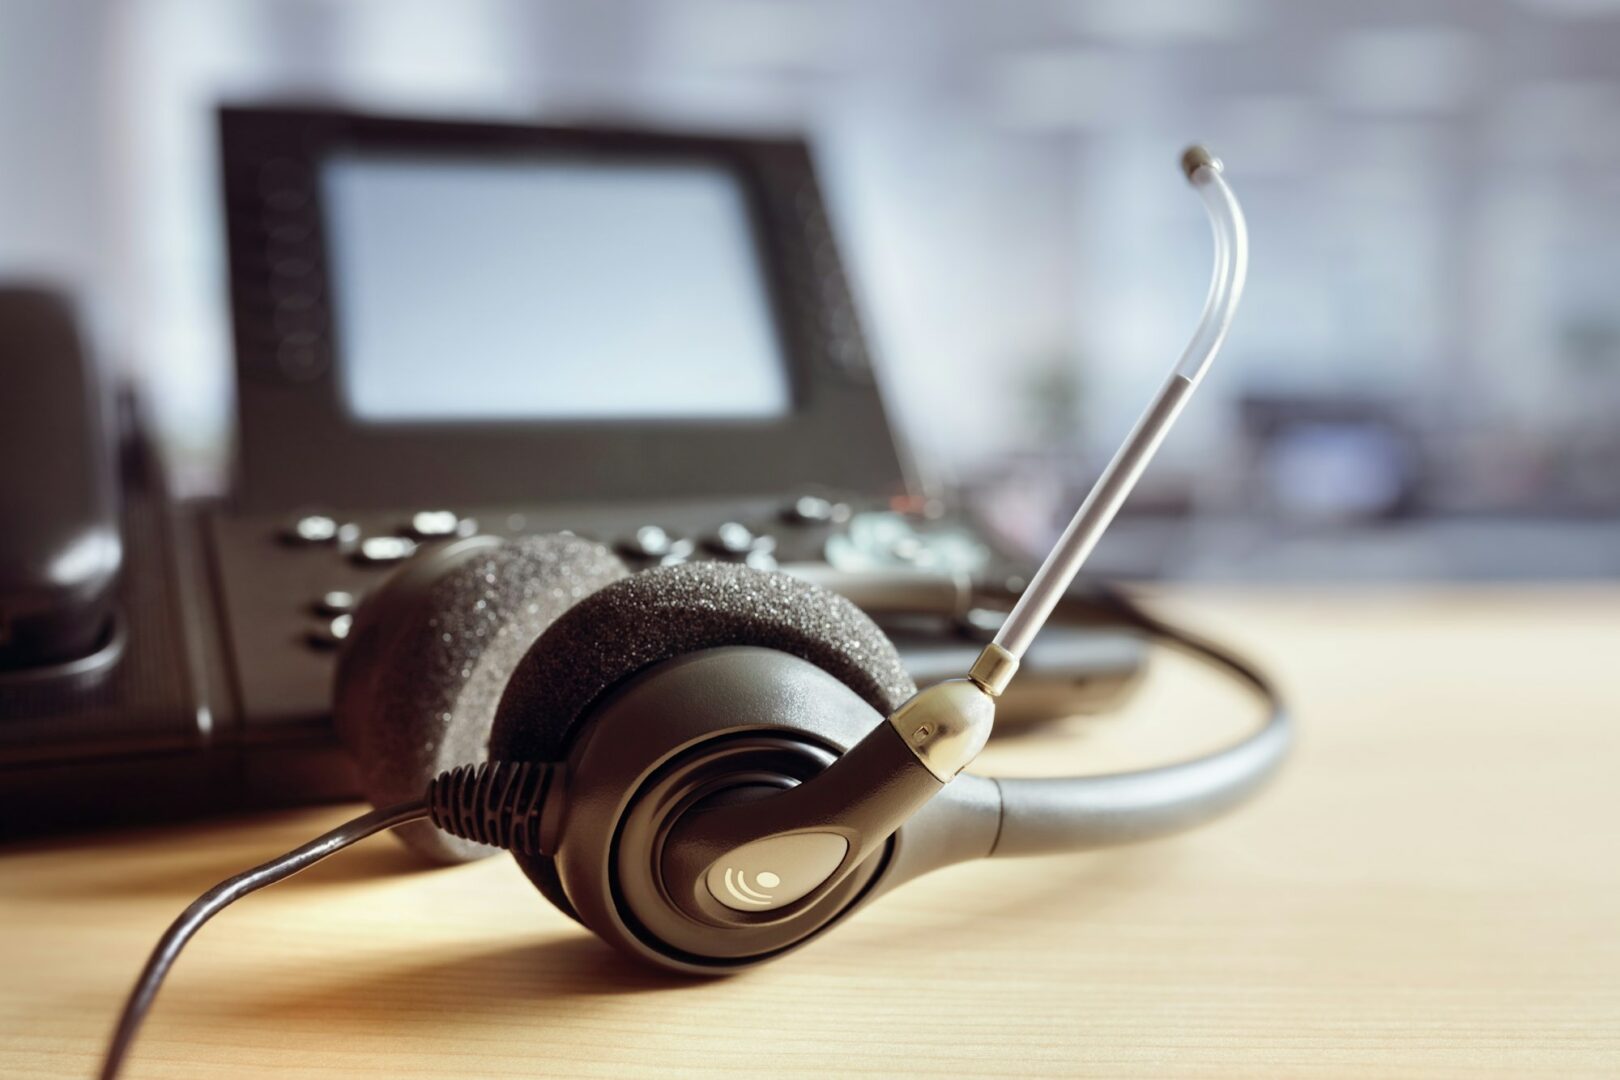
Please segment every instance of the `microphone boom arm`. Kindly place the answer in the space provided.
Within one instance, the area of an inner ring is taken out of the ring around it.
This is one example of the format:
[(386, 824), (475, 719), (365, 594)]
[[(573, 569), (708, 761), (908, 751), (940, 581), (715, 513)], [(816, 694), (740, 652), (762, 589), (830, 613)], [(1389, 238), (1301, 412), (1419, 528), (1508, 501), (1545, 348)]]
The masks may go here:
[(1103, 472), (989, 645), (983, 650), (970, 671), (970, 678), (992, 696), (998, 696), (1012, 680), (1020, 661), (1123, 504), (1211, 364), (1226, 336), (1246, 282), (1248, 254), (1247, 230), (1241, 208), (1222, 174), (1222, 164), (1206, 149), (1195, 145), (1184, 153), (1181, 164), (1189, 182), (1200, 195), (1209, 214), (1215, 241), (1214, 271), (1200, 322), (1179, 360)]

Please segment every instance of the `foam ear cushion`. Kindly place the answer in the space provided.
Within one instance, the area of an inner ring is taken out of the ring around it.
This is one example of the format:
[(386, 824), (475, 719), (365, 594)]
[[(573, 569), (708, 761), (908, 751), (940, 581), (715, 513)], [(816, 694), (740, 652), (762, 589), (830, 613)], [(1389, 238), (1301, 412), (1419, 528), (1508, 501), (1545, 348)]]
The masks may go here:
[[(446, 768), (485, 760), (497, 705), (514, 668), (541, 632), (582, 599), (629, 573), (607, 548), (573, 536), (559, 535), (503, 541), (481, 536), (419, 556), (365, 599), (339, 660), (334, 711), (339, 736), (351, 751), (363, 795), (379, 807), (420, 796), (431, 778)], [(495, 849), (454, 838), (423, 823), (396, 831), (408, 845), (438, 862), (459, 862), (489, 854)]]
[[(916, 691), (893, 645), (869, 617), (842, 596), (783, 574), (715, 562), (649, 569), (601, 589), (556, 619), (517, 665), (499, 705), (490, 739), (491, 757), (502, 760), (561, 760), (584, 715), (612, 688), (652, 665), (694, 651), (729, 646), (755, 646), (780, 650), (814, 663), (846, 684), (881, 713), (889, 714)], [(549, 856), (518, 855), (518, 863), (540, 891), (566, 914), (574, 915)]]

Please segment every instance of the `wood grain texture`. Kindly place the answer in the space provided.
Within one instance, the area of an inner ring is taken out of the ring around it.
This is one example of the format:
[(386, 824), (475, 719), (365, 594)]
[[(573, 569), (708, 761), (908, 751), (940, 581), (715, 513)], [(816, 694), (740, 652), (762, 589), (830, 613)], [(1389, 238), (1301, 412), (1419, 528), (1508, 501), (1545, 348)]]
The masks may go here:
[[(636, 969), (547, 907), (506, 860), (425, 872), (383, 837), (231, 909), (202, 932), (180, 963), (136, 1049), (131, 1077), (970, 1075), (1616, 1075), (1620, 1056), (1620, 589), (1547, 590), (1174, 593), (1160, 607), (1239, 644), (1273, 670), (1295, 703), (1304, 730), (1295, 760), (1275, 787), (1235, 817), (1194, 834), (1108, 853), (972, 864), (908, 885), (795, 957), (732, 980), (689, 982)], [(350, 808), (326, 809), (13, 847), (0, 856), (0, 1076), (89, 1076), (120, 1000), (158, 932), (202, 888), (336, 824)], [(1128, 713), (995, 743), (980, 764), (1006, 774), (1112, 769), (1178, 756), (1230, 737), (1252, 716), (1243, 697), (1175, 658), (1164, 659)]]

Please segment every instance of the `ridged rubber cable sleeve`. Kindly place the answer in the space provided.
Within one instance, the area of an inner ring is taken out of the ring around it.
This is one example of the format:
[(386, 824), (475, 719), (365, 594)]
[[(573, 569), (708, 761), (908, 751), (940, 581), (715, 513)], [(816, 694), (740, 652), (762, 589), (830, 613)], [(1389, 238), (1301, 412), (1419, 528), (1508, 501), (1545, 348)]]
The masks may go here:
[(560, 811), (557, 782), (562, 770), (556, 763), (519, 761), (515, 762), (487, 762), (446, 770), (430, 782), (425, 800), (430, 820), (440, 830), (460, 838), (523, 854), (553, 854), (549, 838), (555, 831), (555, 819)]
[(110, 1041), (99, 1074), (102, 1080), (115, 1080), (165, 978), (179, 954), (201, 926), (237, 899), (287, 878), (366, 837), (428, 816), (428, 804), (420, 799), (373, 811), (354, 819), (308, 843), (255, 868), (221, 882), (197, 899), (170, 925), (154, 949), (131, 992)]
[[(1293, 737), (1292, 721), (1276, 689), (1253, 665), (1220, 645), (1155, 618), (1115, 591), (1105, 601), (1118, 620), (1228, 673), (1264, 699), (1269, 714), (1261, 727), (1243, 741), (1205, 757), (1163, 767), (1104, 776), (1030, 779), (996, 779), (1002, 796), (1002, 822), (992, 856), (1009, 856), (1081, 851), (1154, 838), (1202, 824), (1236, 807), (1263, 786), (1285, 759)], [(1061, 604), (1055, 613), (1060, 624), (1064, 615)]]

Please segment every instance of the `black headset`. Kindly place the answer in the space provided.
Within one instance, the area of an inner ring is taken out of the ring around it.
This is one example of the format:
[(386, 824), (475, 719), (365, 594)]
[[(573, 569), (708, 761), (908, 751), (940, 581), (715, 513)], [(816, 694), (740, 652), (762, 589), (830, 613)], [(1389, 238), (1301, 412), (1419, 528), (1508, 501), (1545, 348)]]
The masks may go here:
[[(1214, 158), (1195, 148), (1182, 162), (1215, 222), (1217, 267), (1199, 333), (1048, 559), (1022, 593), (939, 575), (797, 575), (717, 562), (662, 566), (632, 574), (606, 547), (568, 534), (505, 541), (476, 536), (417, 557), (364, 601), (339, 660), (334, 715), (375, 811), (206, 893), (170, 927), (143, 971), (113, 1037), (101, 1075), (115, 1077), (165, 973), (194, 930), (232, 900), (290, 875), (361, 838), (389, 828), (435, 862), (457, 862), (508, 849), (542, 895), (615, 947), (662, 968), (705, 976), (741, 970), (803, 945), (884, 892), (938, 867), (984, 857), (1077, 851), (1153, 837), (1199, 824), (1241, 802), (1270, 776), (1286, 754), (1291, 726), (1276, 693), (1254, 668), (1217, 645), (1162, 623), (1116, 592), (1077, 596), (1067, 587), (1218, 350), (1243, 284), (1247, 250), (1241, 214)], [(996, 702), (1025, 650), (1045, 622), (1126, 627), (1191, 653), (1244, 684), (1265, 701), (1269, 716), (1253, 735), (1210, 756), (1146, 771), (1083, 778), (995, 779), (963, 772), (989, 737)], [(918, 691), (870, 613), (961, 617), (975, 610), (1012, 612), (967, 675)]]
[[(1225, 650), (1157, 622), (1118, 594), (1064, 599), (1054, 617), (1062, 624), (1127, 627), (1180, 646), (1241, 680), (1270, 703), (1271, 716), (1256, 734), (1222, 753), (1180, 765), (1123, 775), (1045, 780), (936, 775), (914, 751), (919, 725), (932, 721), (936, 747), (945, 723), (917, 718), (933, 696), (918, 695), (896, 652), (869, 615), (844, 596), (787, 574), (722, 563), (693, 563), (628, 573), (608, 549), (577, 537), (551, 536), (504, 542), (482, 537), (460, 541), (400, 575), (360, 610), (339, 669), (336, 714), (370, 800), (380, 807), (426, 800), (427, 819), (399, 829), (404, 840), (433, 860), (453, 863), (506, 847), (545, 897), (613, 944), (663, 967), (708, 974), (758, 963), (805, 942), (863, 901), (934, 868), (978, 857), (1080, 850), (1159, 835), (1201, 822), (1241, 800), (1280, 761), (1287, 743), (1286, 716), (1264, 678)], [(892, 591), (909, 614), (956, 615), (956, 604), (919, 607), (915, 601), (957, 593), (950, 580), (919, 577)], [(1006, 608), (1016, 596), (976, 590), (969, 598), (974, 609)], [(972, 680), (952, 680), (943, 692), (985, 699)]]

